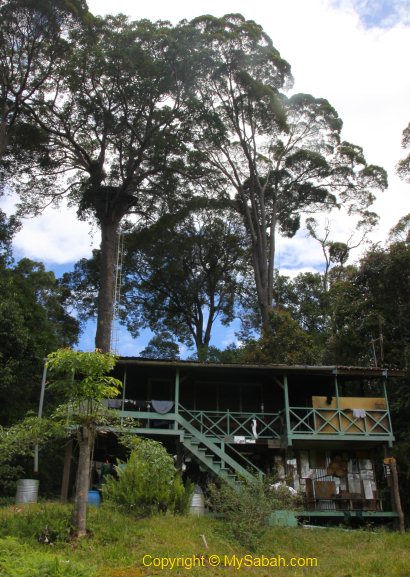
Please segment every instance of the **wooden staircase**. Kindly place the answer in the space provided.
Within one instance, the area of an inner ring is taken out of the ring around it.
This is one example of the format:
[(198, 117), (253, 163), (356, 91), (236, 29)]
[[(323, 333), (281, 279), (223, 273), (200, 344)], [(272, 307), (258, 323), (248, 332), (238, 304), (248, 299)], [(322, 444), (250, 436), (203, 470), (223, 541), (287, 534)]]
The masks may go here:
[[(187, 421), (180, 415), (176, 415), (176, 419), (179, 425), (181, 432), (181, 441), (184, 447), (188, 450), (190, 454), (210, 471), (225, 481), (234, 488), (238, 487), (241, 479), (251, 482), (255, 480), (255, 475), (261, 478), (265, 474), (232, 447), (231, 450), (237, 454), (236, 459), (227, 453), (223, 444), (219, 445), (211, 438), (203, 434)], [(243, 466), (239, 461), (240, 459), (244, 464)]]

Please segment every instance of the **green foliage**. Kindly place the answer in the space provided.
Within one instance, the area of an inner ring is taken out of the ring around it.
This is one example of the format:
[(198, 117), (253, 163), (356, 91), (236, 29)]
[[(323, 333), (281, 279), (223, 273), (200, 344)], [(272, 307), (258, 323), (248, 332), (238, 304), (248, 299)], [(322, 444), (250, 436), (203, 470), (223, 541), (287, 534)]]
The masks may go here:
[(299, 503), (297, 498), (291, 495), (286, 488), (277, 490), (271, 488), (272, 479), (256, 480), (252, 482), (242, 481), (239, 487), (233, 488), (224, 482), (217, 484), (213, 482), (208, 483), (207, 490), (211, 507), (216, 512), (222, 515), (226, 522), (232, 537), (243, 546), (252, 551), (257, 550), (267, 530), (270, 512), (274, 509), (296, 508)]
[[(201, 105), (210, 111), (197, 135), (196, 146), (213, 168), (217, 168), (226, 182), (226, 186), (236, 193), (236, 206), (246, 228), (248, 245), (251, 256), (260, 317), (264, 326), (267, 322), (273, 298), (273, 276), (275, 253), (275, 237), (278, 232), (289, 237), (294, 236), (299, 228), (302, 214), (329, 210), (343, 205), (347, 212), (362, 217), (374, 200), (376, 191), (385, 189), (387, 183), (386, 172), (379, 167), (367, 165), (361, 147), (341, 141), (342, 120), (327, 100), (306, 94), (297, 94), (287, 97), (283, 93), (292, 83), (289, 64), (282, 58), (260, 26), (238, 14), (229, 14), (219, 18), (204, 16), (195, 19), (190, 23), (200, 34), (199, 45), (209, 53), (201, 69)], [(219, 117), (216, 122), (209, 121), (212, 114)]]
[(316, 345), (312, 336), (301, 328), (296, 321), (292, 319), (290, 313), (283, 309), (277, 308), (270, 312), (269, 319), (269, 324), (265, 329), (263, 336), (258, 341), (249, 341), (244, 348), (241, 357), (243, 362), (272, 363), (282, 363), (291, 365), (302, 364), (316, 364), (320, 355), (320, 348)]
[(49, 539), (54, 543), (61, 542), (66, 542), (70, 535), (71, 526), (70, 521), (70, 517), (71, 507), (67, 505), (60, 505), (58, 506), (54, 503), (44, 503), (40, 504), (33, 504), (21, 506), (20, 508), (10, 508), (3, 511), (0, 517), (0, 537), (14, 536), (27, 542), (35, 542), (47, 531)]
[[(410, 182), (410, 152), (406, 157), (399, 162), (397, 166), (397, 171), (400, 177), (405, 181)], [(402, 146), (404, 149), (408, 149), (410, 146), (410, 122), (403, 131)]]
[(134, 447), (126, 463), (119, 463), (116, 467), (118, 478), (109, 477), (103, 487), (103, 498), (112, 502), (126, 510), (134, 513), (138, 516), (148, 516), (161, 510), (167, 509), (173, 512), (180, 512), (186, 506), (185, 489), (173, 463), (173, 460), (161, 443), (147, 439), (136, 439), (133, 443)]
[[(89, 510), (89, 524), (93, 537), (78, 543), (59, 541), (52, 547), (37, 543), (37, 537), (20, 537), (14, 534), (13, 524), (8, 524), (10, 537), (1, 540), (0, 573), (10, 577), (46, 577), (52, 570), (52, 564), (58, 558), (60, 568), (72, 566), (72, 571), (63, 577), (141, 577), (148, 572), (139, 561), (148, 553), (158, 557), (204, 555), (208, 553), (241, 557), (248, 551), (229, 533), (229, 540), (223, 533), (227, 534), (226, 523), (223, 519), (215, 519), (208, 516), (201, 517), (185, 516), (171, 518), (167, 515), (131, 521), (130, 517), (114, 508), (107, 509), (104, 503)], [(348, 531), (336, 529), (307, 530), (302, 528), (269, 527), (261, 542), (257, 552), (288, 557), (318, 557), (320, 566), (316, 569), (309, 567), (299, 568), (296, 574), (307, 577), (311, 574), (364, 577), (407, 577), (410, 560), (410, 533), (402, 535), (389, 530), (369, 531)], [(44, 512), (45, 506), (21, 507), (17, 512), (15, 507), (0, 508), (0, 526), (4, 517), (21, 517), (21, 525), (28, 510), (36, 511), (39, 518), (52, 513)], [(216, 571), (209, 564), (188, 571), (195, 577), (212, 577)], [(68, 507), (56, 502), (48, 505), (55, 516), (68, 516)], [(254, 577), (267, 577), (267, 567), (248, 568)], [(237, 572), (231, 567), (222, 567), (218, 568), (218, 576), (227, 577)], [(280, 568), (281, 576), (295, 576), (295, 567)], [(206, 537), (210, 550), (205, 550), (201, 538), (202, 533)], [(44, 571), (39, 576), (38, 567), (42, 561), (47, 561)], [(166, 569), (160, 573), (167, 577), (176, 573)], [(54, 521), (49, 518), (51, 529)]]
[(44, 139), (38, 138), (39, 132), (38, 128), (27, 113), (27, 108), (44, 88), (54, 73), (64, 54), (70, 51), (66, 30), (77, 25), (81, 19), (87, 16), (87, 6), (85, 0), (3, 0), (0, 5), (0, 84), (2, 88), (0, 95), (1, 125), (0, 136), (0, 180), (4, 173), (8, 176), (12, 175), (12, 171), (20, 168), (20, 164), (33, 162), (34, 157), (40, 162), (45, 163), (48, 155), (44, 153)]
[(407, 366), (410, 348), (410, 333), (406, 319), (410, 313), (410, 296), (408, 279), (410, 275), (410, 247), (404, 242), (396, 242), (384, 249), (375, 247), (364, 255), (357, 269), (350, 269), (345, 277), (332, 283), (330, 292), (333, 326), (333, 353), (336, 362), (343, 364), (356, 364), (385, 366), (401, 368)]
[(23, 545), (13, 538), (10, 537), (5, 539), (0, 539), (0, 568), (2, 577), (21, 577), (25, 576), (36, 577), (91, 577), (94, 571), (92, 566), (88, 563), (78, 563), (69, 559), (62, 559), (49, 552), (39, 551), (35, 551)]
[(91, 419), (101, 413), (101, 400), (118, 396), (122, 383), (118, 379), (105, 375), (114, 368), (117, 357), (111, 353), (104, 353), (100, 351), (90, 352), (75, 351), (67, 348), (58, 350), (48, 355), (47, 366), (52, 377), (56, 377), (51, 387), (58, 392), (69, 401), (78, 418)]
[(163, 217), (150, 229), (136, 230), (124, 236), (123, 300), (124, 304), (123, 316), (129, 330), (135, 335), (141, 326), (148, 326), (153, 331), (163, 333), (172, 332), (178, 340), (190, 347), (194, 345), (199, 356), (206, 353), (211, 337), (214, 322), (218, 317), (224, 325), (233, 320), (242, 284), (241, 280), (246, 269), (246, 254), (242, 226), (231, 210), (216, 209), (212, 203), (204, 207), (191, 207), (191, 212), (189, 207), (179, 213)]
[[(24, 259), (12, 267), (9, 256), (4, 262), (0, 257), (0, 291), (2, 295), (0, 306), (0, 421), (4, 425), (10, 424), (25, 413), (29, 409), (35, 408), (38, 403), (38, 391), (44, 356), (59, 347), (74, 344), (77, 340), (79, 329), (77, 321), (67, 313), (62, 293), (52, 272), (46, 271), (43, 264)], [(5, 231), (2, 236), (5, 248), (11, 238)]]
[(51, 419), (28, 415), (24, 419), (12, 426), (7, 428), (0, 427), (0, 455), (3, 460), (10, 460), (15, 456), (32, 455), (34, 445), (41, 445), (45, 444), (51, 439), (67, 434), (62, 423)]
[(19, 465), (4, 462), (0, 464), (0, 491), (1, 495), (5, 495), (14, 496), (16, 489), (16, 483), (19, 478), (21, 478), (24, 473), (24, 469)]
[(179, 359), (179, 346), (175, 341), (172, 334), (168, 332), (163, 332), (152, 337), (146, 347), (140, 352), (139, 356), (144, 358), (161, 359)]

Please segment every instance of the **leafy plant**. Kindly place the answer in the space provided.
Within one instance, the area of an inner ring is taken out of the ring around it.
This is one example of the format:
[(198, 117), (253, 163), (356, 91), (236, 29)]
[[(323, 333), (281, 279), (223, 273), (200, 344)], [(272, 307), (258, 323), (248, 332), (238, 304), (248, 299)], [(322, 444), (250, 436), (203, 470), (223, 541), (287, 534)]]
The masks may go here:
[(35, 542), (46, 532), (51, 542), (65, 542), (69, 536), (70, 530), (70, 526), (69, 513), (71, 508), (68, 505), (56, 507), (55, 503), (34, 504), (17, 508), (15, 507), (4, 510), (0, 518), (0, 537), (11, 536), (25, 540), (26, 542), (33, 541)]
[(271, 479), (255, 479), (251, 482), (242, 480), (239, 486), (234, 489), (225, 482), (219, 485), (213, 482), (208, 483), (207, 491), (210, 504), (214, 511), (222, 515), (226, 521), (231, 537), (247, 548), (252, 551), (257, 549), (268, 527), (269, 515), (273, 509), (288, 508), (294, 508), (298, 500), (292, 498), (288, 490), (277, 490), (272, 488)]
[(161, 510), (169, 510), (173, 512), (183, 512), (187, 505), (187, 498), (185, 494), (185, 489), (174, 465), (173, 460), (161, 443), (152, 440), (127, 437), (124, 442), (133, 447), (126, 463), (119, 463), (116, 467), (118, 478), (109, 477), (103, 487), (103, 496), (107, 501), (111, 501), (129, 511), (133, 511), (139, 516), (148, 516)]

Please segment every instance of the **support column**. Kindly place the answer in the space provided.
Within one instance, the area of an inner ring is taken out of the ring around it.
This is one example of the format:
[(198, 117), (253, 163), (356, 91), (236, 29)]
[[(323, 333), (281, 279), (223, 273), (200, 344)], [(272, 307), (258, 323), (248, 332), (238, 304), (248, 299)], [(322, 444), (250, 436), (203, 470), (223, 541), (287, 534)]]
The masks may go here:
[[(393, 430), (392, 427), (389, 404), (387, 393), (386, 384), (387, 371), (384, 372), (383, 381), (383, 391), (385, 400), (388, 419), (389, 427), (389, 431), (391, 435)], [(388, 445), (389, 443), (389, 448), (392, 448), (392, 440), (389, 440)]]
[[(43, 410), (45, 393), (45, 389), (47, 373), (47, 365), (45, 361), (44, 363), (41, 386), (39, 405), (38, 413), (38, 417), (41, 418)], [(34, 450), (34, 473), (38, 473), (38, 459), (39, 449), (38, 445), (35, 445)]]
[[(124, 411), (125, 402), (126, 394), (126, 386), (127, 370), (125, 365), (124, 370), (123, 378), (122, 397), (121, 410)], [(121, 426), (123, 423), (123, 418), (121, 418)]]
[[(175, 385), (174, 406), (174, 412), (177, 417), (179, 413), (179, 407), (180, 385), (180, 374), (179, 367), (176, 368), (175, 381)], [(178, 423), (176, 419), (174, 422), (174, 429), (178, 431)]]
[(339, 434), (342, 434), (342, 424), (340, 410), (339, 394), (338, 381), (337, 374), (336, 372), (334, 376), (335, 390), (336, 406), (337, 410), (338, 422), (338, 430)]
[(283, 379), (284, 383), (284, 389), (285, 411), (285, 419), (286, 423), (287, 439), (288, 446), (292, 445), (291, 431), (290, 422), (289, 401), (288, 384), (287, 375), (285, 374)]

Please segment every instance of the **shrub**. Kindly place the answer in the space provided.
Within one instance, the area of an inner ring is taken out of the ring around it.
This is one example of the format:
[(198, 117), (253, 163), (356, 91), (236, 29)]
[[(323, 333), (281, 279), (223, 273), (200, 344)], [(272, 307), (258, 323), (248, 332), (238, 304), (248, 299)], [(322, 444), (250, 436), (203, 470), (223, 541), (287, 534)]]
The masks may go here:
[(24, 469), (20, 465), (16, 465), (4, 462), (0, 464), (0, 493), (4, 496), (14, 496), (16, 491), (16, 483), (19, 478), (21, 478), (24, 473)]
[(71, 507), (58, 505), (57, 507), (52, 503), (45, 503), (43, 504), (36, 504), (24, 505), (17, 507), (11, 507), (2, 511), (0, 518), (0, 537), (11, 536), (30, 541), (36, 542), (46, 530), (52, 542), (66, 541), (70, 534), (71, 525), (70, 521)]
[(252, 551), (257, 549), (268, 527), (269, 516), (273, 509), (297, 508), (299, 497), (291, 495), (285, 486), (273, 490), (271, 481), (268, 477), (263, 481), (255, 478), (252, 482), (242, 480), (235, 489), (226, 483), (218, 484), (210, 482), (207, 488), (210, 505), (215, 512), (221, 514), (226, 520), (231, 536), (237, 541)]
[(136, 439), (132, 441), (133, 447), (127, 463), (120, 463), (115, 467), (118, 478), (109, 477), (102, 489), (104, 499), (120, 506), (125, 510), (134, 512), (139, 516), (148, 516), (161, 510), (167, 510), (179, 512), (185, 507), (185, 489), (174, 465), (173, 460), (161, 443), (146, 439)]

